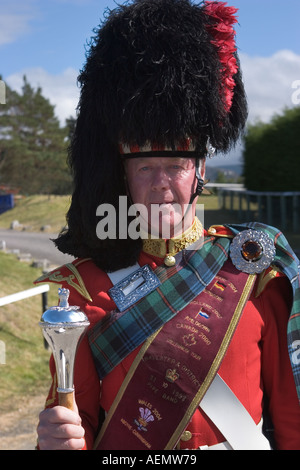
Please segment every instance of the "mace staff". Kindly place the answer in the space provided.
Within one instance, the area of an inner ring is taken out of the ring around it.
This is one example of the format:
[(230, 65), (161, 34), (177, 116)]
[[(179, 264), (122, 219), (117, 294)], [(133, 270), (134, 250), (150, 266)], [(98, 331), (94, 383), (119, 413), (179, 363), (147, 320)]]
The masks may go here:
[(74, 399), (74, 366), (77, 349), (90, 323), (84, 313), (76, 306), (69, 306), (68, 300), (70, 292), (68, 289), (58, 289), (59, 301), (59, 305), (48, 309), (42, 316), (39, 325), (42, 329), (44, 337), (52, 351), (56, 367), (58, 385), (57, 389), (59, 400), (59, 404), (69, 409), (73, 409)]

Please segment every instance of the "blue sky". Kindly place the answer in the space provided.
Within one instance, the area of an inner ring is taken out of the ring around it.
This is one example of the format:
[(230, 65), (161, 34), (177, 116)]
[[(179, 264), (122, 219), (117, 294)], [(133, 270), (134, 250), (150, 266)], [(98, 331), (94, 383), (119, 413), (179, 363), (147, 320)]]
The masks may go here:
[[(0, 0), (0, 73), (4, 81), (13, 88), (20, 89), (23, 74), (26, 74), (30, 83), (34, 86), (41, 86), (44, 94), (56, 107), (56, 112), (62, 123), (67, 116), (74, 115), (78, 97), (78, 90), (76, 86), (76, 77), (85, 60), (85, 45), (93, 34), (93, 28), (98, 25), (106, 7), (114, 8), (115, 4), (114, 0)], [(237, 41), (249, 100), (250, 112), (249, 121), (258, 119), (268, 121), (275, 112), (280, 113), (285, 106), (293, 107), (293, 84), (300, 79), (300, 0), (234, 0), (227, 3), (238, 8), (239, 23), (236, 28), (237, 32)]]
[[(84, 43), (91, 37), (93, 28), (98, 24), (106, 6), (113, 8), (116, 3), (111, 0), (0, 0), (0, 70), (4, 77), (29, 67), (43, 67), (50, 73), (57, 74), (69, 67), (79, 69), (82, 65), (84, 58)], [(239, 23), (237, 27), (238, 43), (240, 51), (251, 56), (270, 56), (279, 50), (290, 50), (300, 55), (300, 35), (299, 31), (300, 5), (299, 0), (241, 0), (234, 0), (228, 3), (239, 8)]]

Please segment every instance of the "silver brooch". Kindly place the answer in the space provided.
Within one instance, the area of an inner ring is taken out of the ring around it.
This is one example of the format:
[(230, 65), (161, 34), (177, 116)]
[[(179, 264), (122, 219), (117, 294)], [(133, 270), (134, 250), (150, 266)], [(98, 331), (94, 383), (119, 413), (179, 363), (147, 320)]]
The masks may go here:
[(250, 229), (241, 232), (234, 237), (230, 249), (230, 254), (232, 262), (238, 270), (251, 274), (257, 274), (268, 268), (274, 259), (276, 250), (275, 249), (274, 243), (270, 237), (263, 232)]
[(149, 265), (144, 265), (114, 285), (108, 292), (110, 296), (114, 301), (121, 313), (139, 300), (157, 288), (161, 283), (159, 279)]

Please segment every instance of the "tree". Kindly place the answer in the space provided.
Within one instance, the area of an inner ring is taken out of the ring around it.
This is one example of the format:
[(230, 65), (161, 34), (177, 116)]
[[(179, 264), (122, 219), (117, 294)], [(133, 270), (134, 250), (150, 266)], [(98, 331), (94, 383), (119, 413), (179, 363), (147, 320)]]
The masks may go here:
[(260, 123), (254, 125), (250, 125), (244, 139), (245, 146), (244, 155), (244, 167), (245, 185), (247, 189), (259, 191), (300, 191), (300, 181), (299, 177), (300, 171), (300, 107), (295, 107), (290, 109), (286, 109), (283, 114), (274, 116), (270, 123), (266, 124)]
[(44, 194), (68, 194), (71, 189), (71, 179), (66, 161), (69, 131), (67, 127), (61, 128), (59, 122), (54, 113), (54, 107), (43, 95), (40, 87), (34, 90), (24, 76), (23, 82), (22, 93), (18, 94), (7, 86), (6, 105), (0, 107), (0, 182), (20, 188), (21, 192), (29, 194), (39, 193)]

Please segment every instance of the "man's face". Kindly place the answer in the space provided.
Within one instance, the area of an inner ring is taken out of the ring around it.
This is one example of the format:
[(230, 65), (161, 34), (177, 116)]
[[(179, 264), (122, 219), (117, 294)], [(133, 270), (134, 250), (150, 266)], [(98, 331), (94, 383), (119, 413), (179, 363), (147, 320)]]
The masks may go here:
[[(147, 158), (130, 158), (125, 161), (125, 168), (129, 190), (133, 203), (145, 206), (148, 216), (148, 232), (153, 234), (157, 233), (164, 238), (168, 238), (168, 230), (169, 228), (171, 237), (178, 235), (192, 224), (195, 214), (197, 197), (189, 208), (189, 204), (191, 195), (195, 193), (197, 182), (195, 174), (195, 159), (191, 158), (167, 157), (149, 157)], [(182, 220), (185, 216), (184, 229), (182, 226)]]

